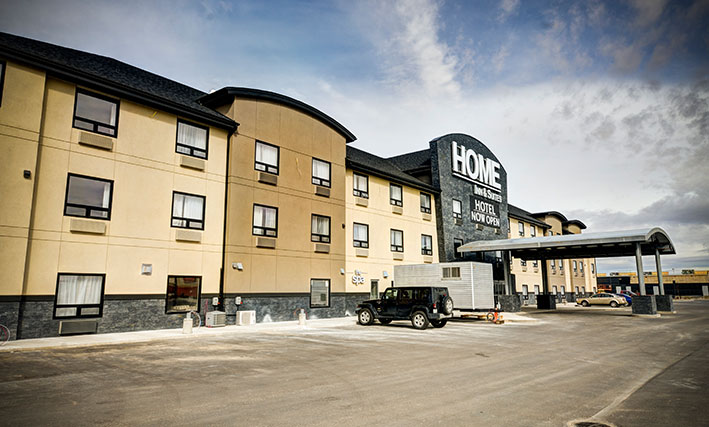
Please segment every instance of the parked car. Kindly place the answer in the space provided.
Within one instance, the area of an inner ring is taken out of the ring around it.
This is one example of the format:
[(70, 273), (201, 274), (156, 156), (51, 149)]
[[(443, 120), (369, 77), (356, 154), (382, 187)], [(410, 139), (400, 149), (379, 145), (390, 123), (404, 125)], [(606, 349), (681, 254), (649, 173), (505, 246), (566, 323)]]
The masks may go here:
[(624, 297), (609, 293), (596, 293), (588, 297), (578, 298), (575, 302), (585, 307), (592, 305), (608, 305), (612, 307), (625, 306), (629, 305)]
[(426, 329), (430, 323), (437, 329), (445, 326), (453, 311), (453, 301), (449, 295), (448, 289), (444, 287), (432, 287), (407, 287), (387, 288), (380, 299), (368, 300), (358, 304), (356, 311), (358, 318), (358, 322), (362, 325), (370, 325), (376, 320), (385, 325), (394, 320), (410, 320), (415, 329)]
[(626, 295), (633, 297), (631, 296), (637, 296), (640, 295), (632, 291), (626, 290), (621, 290), (620, 293)]
[(632, 296), (625, 293), (617, 293), (619, 294), (614, 294), (625, 299), (628, 305), (632, 305)]

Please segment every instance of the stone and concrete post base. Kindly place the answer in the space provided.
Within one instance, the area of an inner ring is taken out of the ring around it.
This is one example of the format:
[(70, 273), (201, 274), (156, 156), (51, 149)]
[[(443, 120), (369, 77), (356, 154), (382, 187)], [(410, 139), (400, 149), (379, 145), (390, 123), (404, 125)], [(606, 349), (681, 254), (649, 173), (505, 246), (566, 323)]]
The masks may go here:
[(505, 312), (517, 312), (521, 311), (521, 295), (499, 295), (498, 300), (500, 305), (500, 309)]
[(657, 311), (660, 312), (674, 312), (673, 300), (671, 295), (657, 295), (655, 296)]
[(657, 315), (657, 305), (656, 300), (654, 295), (646, 295), (644, 296), (641, 295), (637, 296), (632, 296), (632, 314)]
[(552, 294), (541, 294), (537, 296), (537, 309), (556, 309), (556, 296)]

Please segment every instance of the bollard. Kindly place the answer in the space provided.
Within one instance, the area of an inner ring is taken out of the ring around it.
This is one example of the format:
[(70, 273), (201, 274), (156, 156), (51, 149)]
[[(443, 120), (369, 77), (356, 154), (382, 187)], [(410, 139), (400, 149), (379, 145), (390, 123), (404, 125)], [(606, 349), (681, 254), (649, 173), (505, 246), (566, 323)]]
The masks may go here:
[(305, 326), (306, 322), (306, 315), (304, 311), (304, 309), (300, 309), (299, 316), (298, 314), (299, 325), (301, 326)]
[(183, 320), (183, 324), (182, 333), (185, 334), (192, 334), (193, 322), (192, 318), (190, 313), (189, 312)]

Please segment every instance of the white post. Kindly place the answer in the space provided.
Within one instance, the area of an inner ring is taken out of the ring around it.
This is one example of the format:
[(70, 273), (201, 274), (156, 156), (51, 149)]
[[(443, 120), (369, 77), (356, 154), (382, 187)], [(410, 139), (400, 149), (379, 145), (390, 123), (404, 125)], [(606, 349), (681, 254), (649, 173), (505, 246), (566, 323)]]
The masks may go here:
[(663, 279), (661, 264), (659, 249), (657, 247), (655, 250), (655, 254), (656, 268), (658, 279), (658, 283), (660, 295), (665, 295)]
[(646, 295), (644, 276), (642, 261), (642, 253), (640, 243), (636, 243), (636, 263), (640, 295)]

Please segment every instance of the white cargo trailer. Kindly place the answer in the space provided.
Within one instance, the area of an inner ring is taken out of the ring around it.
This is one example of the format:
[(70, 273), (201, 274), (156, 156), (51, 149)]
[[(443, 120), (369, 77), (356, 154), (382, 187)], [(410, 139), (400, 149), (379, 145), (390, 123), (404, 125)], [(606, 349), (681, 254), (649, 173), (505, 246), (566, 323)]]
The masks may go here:
[(487, 263), (473, 262), (449, 262), (451, 263), (429, 264), (403, 265), (394, 267), (394, 287), (417, 286), (436, 286), (447, 287), (454, 304), (454, 310), (486, 310), (494, 308), (494, 293), (492, 265)]

